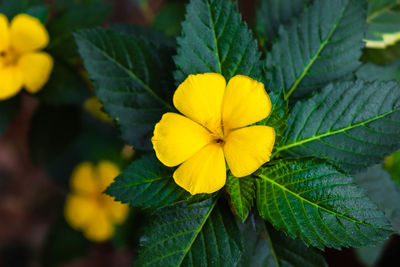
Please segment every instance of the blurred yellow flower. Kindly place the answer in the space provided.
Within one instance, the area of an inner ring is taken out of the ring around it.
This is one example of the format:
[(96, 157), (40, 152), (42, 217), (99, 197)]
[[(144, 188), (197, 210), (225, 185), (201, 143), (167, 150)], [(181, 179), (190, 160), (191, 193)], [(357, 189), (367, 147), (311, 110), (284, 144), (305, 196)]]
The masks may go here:
[(103, 193), (106, 188), (110, 185), (115, 177), (119, 175), (120, 171), (118, 167), (113, 163), (108, 161), (100, 161), (96, 167), (91, 163), (87, 162), (83, 162), (76, 167), (73, 172), (70, 180), (71, 192), (67, 197), (64, 212), (66, 220), (74, 229), (82, 231), (86, 238), (95, 242), (101, 242), (109, 240), (113, 236), (116, 224), (121, 224), (126, 220), (129, 209), (128, 205), (117, 202), (111, 197)]
[(230, 79), (228, 85), (222, 75), (215, 73), (208, 73), (204, 74), (191, 75), (179, 86), (174, 95), (173, 100), (174, 105), (184, 116), (174, 113), (166, 113), (155, 127), (152, 143), (158, 158), (164, 165), (171, 167), (180, 165), (173, 175), (175, 182), (192, 194), (205, 193), (212, 193), (225, 186), (226, 176), (226, 170), (225, 159), (234, 177), (241, 177), (249, 175), (258, 169), (261, 165), (270, 160), (270, 156), (275, 142), (275, 132), (273, 128), (259, 125), (246, 127), (267, 117), (271, 110), (271, 102), (263, 84), (246, 76), (238, 75)]
[(0, 13), (0, 100), (8, 99), (15, 95), (24, 87), (29, 93), (35, 93), (39, 91), (48, 80), (53, 67), (53, 59), (49, 54), (39, 51), (48, 45), (49, 41), (48, 32), (38, 19), (25, 14), (20, 14), (14, 17), (10, 25), (6, 16)]
[(109, 117), (107, 113), (103, 112), (102, 107), (103, 109), (103, 105), (96, 96), (93, 96), (85, 100), (84, 105), (84, 107), (92, 116), (101, 120), (108, 123), (112, 123), (112, 118)]

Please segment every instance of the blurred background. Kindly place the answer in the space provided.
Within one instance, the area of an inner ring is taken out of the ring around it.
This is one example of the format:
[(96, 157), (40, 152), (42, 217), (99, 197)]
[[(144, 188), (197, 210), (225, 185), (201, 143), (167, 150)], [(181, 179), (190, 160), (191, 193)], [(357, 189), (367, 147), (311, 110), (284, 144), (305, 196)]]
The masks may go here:
[[(7, 12), (9, 17), (26, 10), (34, 13), (41, 12), (44, 4), (48, 9), (47, 27), (52, 39), (48, 49), (55, 59), (57, 65), (48, 84), (36, 97), (23, 92), (6, 103), (11, 114), (8, 125), (0, 125), (2, 136), (0, 140), (0, 267), (39, 266), (130, 266), (135, 258), (142, 219), (146, 212), (130, 209), (129, 215), (123, 224), (118, 225), (111, 239), (105, 242), (94, 242), (89, 240), (79, 231), (74, 230), (67, 222), (64, 215), (65, 201), (70, 191), (70, 178), (73, 170), (80, 162), (87, 161), (96, 163), (102, 160), (110, 160), (122, 169), (134, 158), (139, 156), (132, 147), (126, 146), (118, 137), (119, 133), (112, 125), (109, 118), (101, 112), (101, 105), (93, 97), (93, 89), (77, 54), (70, 31), (98, 25), (106, 26), (111, 23), (121, 23), (136, 24), (156, 29), (172, 37), (179, 35), (181, 22), (184, 18), (185, 1), (149, 0), (110, 0), (106, 1), (64, 0), (42, 1), (0, 0), (0, 13)], [(376, 247), (363, 249), (325, 250), (324, 255), (330, 266), (400, 266), (400, 238), (395, 236), (387, 242)], [(372, 186), (382, 188), (382, 195), (387, 194), (386, 199), (374, 199), (378, 204), (382, 201), (390, 202), (393, 209), (386, 211), (400, 218), (400, 188), (394, 181), (400, 182), (400, 154), (396, 153), (386, 159), (383, 166), (376, 166), (358, 177), (359, 183), (367, 189)], [(400, 57), (400, 41), (383, 49), (369, 48), (364, 50), (362, 61), (378, 64), (392, 64), (400, 80), (400, 65), (396, 59)], [(240, 0), (239, 7), (245, 21), (252, 27), (254, 21), (256, 0)], [(368, 176), (382, 176), (382, 184), (368, 184)], [(0, 105), (0, 117), (7, 115)], [(67, 82), (61, 85), (57, 83), (58, 79)]]

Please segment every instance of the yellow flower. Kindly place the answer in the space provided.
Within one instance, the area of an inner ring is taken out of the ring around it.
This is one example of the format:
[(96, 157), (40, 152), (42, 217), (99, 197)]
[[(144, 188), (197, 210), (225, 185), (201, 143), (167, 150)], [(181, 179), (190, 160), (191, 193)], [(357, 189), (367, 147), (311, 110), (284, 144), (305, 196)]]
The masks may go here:
[(74, 170), (70, 181), (71, 191), (66, 200), (64, 212), (66, 220), (74, 229), (82, 231), (86, 238), (95, 242), (100, 242), (108, 240), (113, 236), (115, 225), (123, 223), (126, 219), (128, 214), (128, 206), (115, 201), (112, 197), (108, 196), (103, 193), (106, 188), (110, 185), (114, 178), (119, 175), (120, 171), (114, 163), (107, 161), (101, 161), (96, 167), (88, 162), (84, 162), (78, 165)]
[(45, 28), (38, 19), (25, 14), (17, 15), (12, 21), (10, 25), (6, 16), (0, 13), (0, 100), (8, 99), (15, 95), (24, 87), (29, 93), (35, 93), (40, 90), (49, 78), (53, 65), (53, 59), (48, 53), (38, 51), (48, 46), (49, 37)]
[(234, 177), (241, 177), (249, 175), (270, 159), (271, 152), (275, 141), (275, 132), (273, 128), (266, 126), (247, 126), (255, 123), (267, 117), (271, 110), (271, 102), (263, 84), (246, 76), (238, 75), (232, 78), (227, 85), (223, 76), (215, 73), (208, 73), (204, 74), (191, 75), (179, 86), (174, 95), (173, 100), (174, 105), (184, 116), (174, 113), (166, 113), (155, 127), (152, 143), (158, 158), (164, 165), (171, 167), (180, 165), (173, 175), (175, 182), (192, 194), (215, 192), (225, 185), (226, 177), (226, 170), (225, 159)]

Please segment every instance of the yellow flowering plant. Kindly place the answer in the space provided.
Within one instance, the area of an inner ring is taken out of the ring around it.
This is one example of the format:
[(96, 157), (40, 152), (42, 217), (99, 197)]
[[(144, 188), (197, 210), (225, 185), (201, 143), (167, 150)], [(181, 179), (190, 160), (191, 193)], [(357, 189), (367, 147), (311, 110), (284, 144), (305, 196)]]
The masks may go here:
[[(180, 36), (175, 40), (146, 28), (124, 25), (114, 25), (106, 29), (93, 28), (76, 31), (74, 35), (81, 56), (105, 111), (120, 128), (122, 140), (134, 146), (137, 157), (107, 189), (106, 193), (125, 203), (153, 211), (141, 238), (136, 266), (245, 266), (250, 261), (263, 267), (275, 245), (293, 248), (292, 252), (311, 265), (323, 266), (324, 262), (320, 255), (302, 243), (319, 248), (363, 247), (385, 239), (394, 231), (391, 224), (377, 206), (353, 180), (352, 176), (383, 160), (384, 156), (400, 149), (400, 85), (393, 81), (385, 81), (382, 77), (372, 78), (370, 66), (360, 62), (366, 26), (373, 26), (372, 12), (383, 9), (379, 3), (369, 11), (363, 0), (316, 1), (261, 1), (256, 13), (256, 41), (247, 25), (241, 20), (235, 0), (191, 0), (187, 6)], [(278, 252), (273, 254), (277, 265), (288, 260), (288, 254)], [(250, 247), (254, 247), (266, 253), (251, 251)], [(282, 10), (278, 17), (271, 10)], [(259, 53), (259, 44), (265, 54)]]

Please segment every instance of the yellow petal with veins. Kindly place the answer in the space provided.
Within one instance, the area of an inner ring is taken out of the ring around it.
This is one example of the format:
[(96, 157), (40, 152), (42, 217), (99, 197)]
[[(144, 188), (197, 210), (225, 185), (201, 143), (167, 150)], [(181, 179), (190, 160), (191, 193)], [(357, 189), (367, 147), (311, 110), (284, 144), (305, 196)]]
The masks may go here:
[(12, 48), (18, 53), (22, 53), (31, 52), (45, 48), (49, 42), (49, 38), (47, 30), (44, 26), (38, 19), (28, 15), (24, 14), (19, 14), (13, 18), (10, 28), (10, 40)]
[(181, 115), (174, 113), (165, 113), (160, 122), (156, 124), (152, 141), (154, 149), (159, 160), (165, 165), (171, 167), (178, 165), (189, 158), (202, 148), (211, 142), (212, 138), (209, 132), (203, 127), (197, 123)]
[(211, 131), (218, 132), (221, 125), (221, 109), (226, 83), (225, 79), (222, 75), (215, 73), (204, 73), (206, 74), (189, 75), (184, 82), (180, 84), (174, 95), (173, 100), (174, 105), (182, 114), (206, 127)]
[[(0, 55), (3, 51), (4, 52), (9, 49), (9, 25), (8, 20), (6, 16), (2, 14), (0, 14)], [(0, 56), (0, 65), (1, 63), (1, 54)]]
[(271, 108), (271, 100), (266, 92), (263, 84), (246, 76), (238, 75), (230, 79), (225, 92), (222, 110), (222, 119), (224, 128), (226, 133), (233, 129), (243, 127), (257, 122), (265, 118), (270, 114)]
[(228, 165), (233, 175), (237, 177), (241, 177), (249, 175), (258, 169), (263, 164), (269, 161), (275, 140), (275, 132), (273, 128), (266, 126), (252, 126), (243, 128), (230, 132), (225, 141), (224, 148), (225, 157)]
[(35, 93), (41, 89), (49, 79), (53, 66), (53, 61), (52, 57), (48, 54), (44, 52), (34, 52), (30, 53), (23, 54), (20, 58), (18, 62), (18, 66), (23, 74), (23, 79), (24, 85), (26, 90), (31, 93)]
[(174, 172), (173, 177), (176, 183), (183, 188), (191, 193), (192, 195), (200, 193), (212, 193), (217, 191), (225, 185), (226, 177), (226, 168), (222, 146), (216, 143), (211, 143), (192, 156), (191, 158), (186, 161)]
[(23, 81), (23, 76), (19, 68), (15, 66), (11, 65), (3, 67), (0, 66), (0, 100), (4, 100), (10, 98), (14, 96), (22, 89)]

